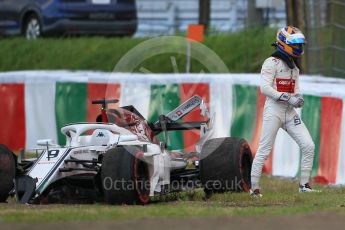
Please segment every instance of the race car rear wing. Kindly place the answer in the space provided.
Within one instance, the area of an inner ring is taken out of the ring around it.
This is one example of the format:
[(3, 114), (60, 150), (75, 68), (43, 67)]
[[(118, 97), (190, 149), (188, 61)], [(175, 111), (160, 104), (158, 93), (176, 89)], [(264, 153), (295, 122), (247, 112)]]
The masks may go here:
[(186, 115), (198, 106), (203, 103), (203, 101), (201, 97), (197, 95), (195, 95), (183, 103), (172, 111), (167, 114), (166, 117), (170, 119), (172, 121), (176, 121), (180, 119)]
[[(168, 131), (187, 130), (191, 130), (200, 129), (200, 135), (201, 139), (205, 139), (207, 136), (206, 134), (210, 131), (212, 126), (209, 125), (210, 119), (209, 113), (206, 106), (203, 102), (202, 98), (196, 95), (192, 97), (188, 100), (166, 115), (160, 115), (158, 120), (155, 124), (150, 124), (151, 128), (155, 135), (157, 135), (162, 132), (164, 133), (164, 137), (165, 141), (161, 143), (163, 143), (164, 148), (168, 148), (169, 138)], [(197, 107), (200, 105), (201, 115), (207, 119), (205, 121), (183, 122), (176, 122), (182, 118)]]
[(201, 126), (206, 123), (208, 123), (209, 120), (205, 121), (189, 122), (180, 123), (174, 122), (171, 123), (167, 122), (165, 124), (165, 129), (162, 125), (162, 123), (158, 123), (152, 124), (150, 126), (154, 133), (156, 135), (160, 133), (166, 129), (167, 131), (171, 131), (188, 130), (201, 129)]
[[(196, 129), (200, 129), (203, 124), (208, 123), (209, 119), (209, 114), (206, 106), (203, 102), (202, 97), (195, 95), (170, 112), (166, 115), (160, 115), (158, 121), (150, 125), (152, 130), (156, 135), (163, 131), (189, 130)], [(193, 110), (200, 105), (201, 115), (208, 119), (204, 121), (184, 122), (176, 122), (185, 116)]]

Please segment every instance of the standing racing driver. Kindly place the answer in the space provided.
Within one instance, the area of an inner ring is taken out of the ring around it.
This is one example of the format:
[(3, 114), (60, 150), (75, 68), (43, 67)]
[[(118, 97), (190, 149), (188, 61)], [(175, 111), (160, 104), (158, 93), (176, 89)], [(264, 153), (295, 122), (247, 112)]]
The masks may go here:
[(301, 175), (300, 179), (299, 192), (313, 192), (314, 190), (310, 187), (309, 182), (313, 162), (315, 145), (305, 125), (294, 108), (300, 108), (304, 105), (304, 101), (299, 91), (299, 58), (303, 55), (304, 51), (305, 37), (299, 29), (291, 26), (287, 26), (278, 30), (275, 46), (276, 50), (270, 57), (266, 59), (262, 67), (261, 74), (260, 87), (262, 94), (266, 96), (263, 118), (262, 132), (258, 149), (252, 165), (251, 178), (252, 185), (250, 192), (251, 196), (256, 197), (261, 197), (259, 182), (261, 175), (263, 166), (271, 151), (279, 128), (283, 129), (296, 141), (300, 148), (302, 153), (301, 164)]

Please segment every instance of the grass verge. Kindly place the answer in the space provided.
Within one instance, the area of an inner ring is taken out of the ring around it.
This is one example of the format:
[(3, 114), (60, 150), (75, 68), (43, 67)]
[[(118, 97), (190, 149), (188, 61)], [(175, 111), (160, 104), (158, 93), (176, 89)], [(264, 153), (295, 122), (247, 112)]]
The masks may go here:
[[(91, 70), (112, 71), (116, 64), (124, 54), (141, 42), (147, 39), (129, 38), (110, 38), (98, 37), (80, 38), (54, 38), (42, 39), (35, 41), (28, 41), (22, 38), (18, 38), (4, 39), (0, 40), (0, 71), (36, 70), (40, 69), (49, 70), (63, 69), (76, 70)], [(264, 28), (258, 29), (246, 30), (230, 34), (213, 35), (206, 38), (203, 44), (215, 51), (228, 67), (231, 72), (258, 72), (264, 59), (274, 50), (269, 46), (275, 39), (275, 30)], [(172, 66), (170, 57), (175, 54), (166, 54), (153, 57), (145, 61), (144, 67), (155, 73), (167, 73), (175, 71)], [(176, 55), (176, 61), (181, 73), (185, 70), (185, 55)], [(192, 72), (200, 72), (202, 66), (196, 60), (192, 60)]]
[(217, 194), (206, 200), (202, 191), (195, 191), (180, 193), (175, 196), (171, 195), (163, 200), (144, 206), (111, 206), (102, 204), (86, 205), (33, 205), (29, 206), (21, 205), (12, 202), (0, 205), (0, 222), (20, 222), (27, 223), (69, 221), (117, 220), (132, 220), (146, 218), (182, 218), (199, 217), (230, 216), (250, 216), (254, 215), (269, 216), (277, 216), (329, 211), (345, 214), (345, 188), (317, 187), (323, 192), (310, 194), (299, 194), (297, 191), (297, 182), (290, 180), (279, 180), (275, 178), (263, 177), (262, 184), (264, 197), (260, 199), (254, 199), (245, 193), (235, 193)]

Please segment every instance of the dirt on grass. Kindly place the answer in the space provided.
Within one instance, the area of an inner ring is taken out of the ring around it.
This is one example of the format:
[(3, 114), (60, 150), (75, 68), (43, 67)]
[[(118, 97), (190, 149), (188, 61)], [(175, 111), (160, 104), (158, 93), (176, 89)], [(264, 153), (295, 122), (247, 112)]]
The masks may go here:
[(182, 218), (178, 219), (174, 218), (171, 219), (167, 218), (150, 218), (134, 220), (102, 221), (85, 221), (65, 222), (43, 223), (1, 223), (0, 229), (5, 230), (7, 229), (12, 230), (32, 229), (39, 230), (62, 230), (71, 229), (75, 230), (96, 229), (130, 229), (151, 230), (156, 229), (173, 230), (196, 229), (200, 230), (207, 229), (260, 229), (280, 229), (278, 230), (305, 229), (321, 230), (330, 229), (344, 229), (345, 223), (345, 219), (343, 215), (333, 212), (322, 212), (318, 213), (298, 215), (274, 216), (253, 216), (231, 217), (204, 217)]

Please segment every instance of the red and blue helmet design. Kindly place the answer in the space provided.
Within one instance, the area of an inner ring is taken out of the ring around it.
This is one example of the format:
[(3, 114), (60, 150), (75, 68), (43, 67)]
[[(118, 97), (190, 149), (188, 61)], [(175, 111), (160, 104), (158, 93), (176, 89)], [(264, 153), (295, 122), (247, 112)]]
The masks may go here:
[(306, 42), (304, 34), (297, 28), (292, 26), (288, 26), (278, 30), (276, 40), (277, 38), (277, 49), (282, 52), (293, 57), (297, 58), (302, 56), (304, 52), (304, 45)]

